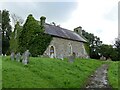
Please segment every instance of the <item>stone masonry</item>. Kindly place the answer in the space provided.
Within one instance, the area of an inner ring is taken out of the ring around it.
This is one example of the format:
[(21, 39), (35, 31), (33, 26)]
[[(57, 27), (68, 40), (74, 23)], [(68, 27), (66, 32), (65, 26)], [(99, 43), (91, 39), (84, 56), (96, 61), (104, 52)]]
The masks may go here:
[(62, 55), (64, 58), (69, 56), (74, 52), (76, 56), (77, 57), (86, 58), (88, 56), (84, 47), (84, 43), (82, 42), (75, 41), (62, 38), (57, 37), (53, 37), (53, 39), (50, 44), (46, 50), (43, 55), (46, 54), (49, 56), (50, 56), (50, 47), (53, 46), (54, 48), (54, 54), (55, 58), (58, 58)]

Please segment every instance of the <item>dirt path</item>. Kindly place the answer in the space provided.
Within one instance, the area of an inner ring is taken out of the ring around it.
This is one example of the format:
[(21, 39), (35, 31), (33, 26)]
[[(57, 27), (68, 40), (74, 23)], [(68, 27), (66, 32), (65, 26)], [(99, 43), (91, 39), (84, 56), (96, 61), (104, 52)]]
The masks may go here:
[(92, 74), (89, 80), (88, 81), (88, 85), (87, 83), (86, 88), (109, 88), (109, 90), (111, 90), (111, 88), (108, 83), (107, 74), (108, 65), (107, 64), (103, 64), (100, 68), (97, 69), (93, 75)]

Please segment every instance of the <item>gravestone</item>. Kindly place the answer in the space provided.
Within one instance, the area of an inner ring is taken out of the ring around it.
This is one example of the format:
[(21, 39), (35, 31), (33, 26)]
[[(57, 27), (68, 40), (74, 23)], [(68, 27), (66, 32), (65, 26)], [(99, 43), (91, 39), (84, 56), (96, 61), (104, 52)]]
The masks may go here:
[(67, 60), (71, 63), (73, 63), (75, 58), (74, 59), (74, 55), (73, 57), (72, 55), (67, 58), (70, 60)]
[(29, 50), (26, 50), (23, 55), (23, 61), (22, 59), (23, 64), (27, 65), (29, 62), (29, 58), (30, 54)]
[(70, 63), (73, 63), (75, 60), (75, 56), (76, 56), (74, 52), (73, 53), (72, 55), (68, 57)]
[(24, 58), (25, 60), (24, 52), (21, 57), (21, 61), (24, 65)]
[(11, 60), (14, 61), (15, 57), (15, 53), (13, 52), (12, 51), (10, 58), (11, 56)]
[(59, 59), (63, 60), (63, 56), (64, 55), (60, 54)]
[(21, 57), (20, 53), (17, 53), (16, 56), (16, 61), (20, 62)]

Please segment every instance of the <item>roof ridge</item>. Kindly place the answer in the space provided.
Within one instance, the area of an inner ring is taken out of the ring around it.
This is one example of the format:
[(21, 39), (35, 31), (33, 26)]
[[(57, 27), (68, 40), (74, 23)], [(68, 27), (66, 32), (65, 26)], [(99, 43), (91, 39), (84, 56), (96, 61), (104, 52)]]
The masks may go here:
[(84, 37), (80, 35), (73, 31), (69, 30), (68, 29), (57, 26), (46, 23), (45, 24), (45, 32), (51, 35), (62, 37), (67, 38), (69, 39), (78, 41), (83, 42), (87, 42), (86, 39), (82, 38)]

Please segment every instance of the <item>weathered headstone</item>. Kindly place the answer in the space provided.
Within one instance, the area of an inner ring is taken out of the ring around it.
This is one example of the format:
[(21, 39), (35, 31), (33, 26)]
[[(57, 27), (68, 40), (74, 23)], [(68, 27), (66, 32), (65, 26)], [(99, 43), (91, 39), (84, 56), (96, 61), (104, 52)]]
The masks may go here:
[(23, 55), (23, 61), (22, 61), (26, 66), (29, 62), (29, 58), (30, 54), (29, 50), (26, 50), (24, 54)]
[(101, 55), (100, 60), (106, 60), (106, 59), (103, 55), (102, 57)]
[(74, 51), (72, 55), (68, 57), (70, 63), (73, 63), (75, 60), (75, 54)]
[(63, 60), (63, 56), (62, 53), (59, 57), (59, 59)]
[(73, 56), (69, 56), (68, 58), (70, 63), (74, 62), (74, 57)]
[(21, 57), (20, 53), (17, 53), (16, 56), (16, 61), (20, 62)]
[(15, 57), (15, 53), (13, 52), (12, 51), (10, 58), (11, 56), (11, 60), (14, 61)]

